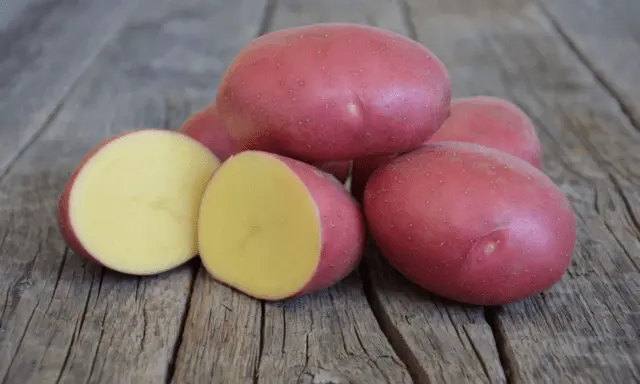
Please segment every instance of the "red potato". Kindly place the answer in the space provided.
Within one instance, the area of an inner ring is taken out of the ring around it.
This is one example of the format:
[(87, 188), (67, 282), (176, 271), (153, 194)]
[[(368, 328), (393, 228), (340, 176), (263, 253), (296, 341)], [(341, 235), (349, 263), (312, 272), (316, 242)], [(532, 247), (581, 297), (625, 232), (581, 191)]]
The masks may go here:
[(445, 120), (440, 129), (434, 133), (428, 141), (430, 143), (449, 141), (469, 142), (500, 150), (520, 158), (539, 168), (541, 164), (541, 146), (535, 126), (527, 114), (516, 105), (509, 101), (487, 95), (454, 99), (451, 104), (451, 116)]
[[(451, 103), (451, 114), (442, 125), (426, 142), (431, 143), (449, 141), (454, 141), (474, 143), (506, 152), (527, 161), (537, 168), (541, 166), (541, 146), (534, 124), (524, 111), (511, 102), (503, 99), (489, 96), (475, 96), (453, 99)], [(368, 179), (377, 168), (391, 160), (396, 155), (382, 155), (355, 160), (353, 166), (352, 189), (354, 195), (359, 201)]]
[(328, 287), (342, 280), (358, 265), (363, 251), (365, 235), (365, 224), (359, 205), (333, 177), (306, 163), (274, 154), (257, 151), (245, 151), (231, 157), (218, 169), (204, 192), (199, 215), (198, 232), (200, 255), (204, 268), (217, 280), (255, 298), (267, 300), (278, 300), (300, 295)]
[(329, 161), (327, 162), (313, 163), (311, 164), (323, 171), (328, 173), (334, 176), (339, 181), (344, 184), (349, 176), (351, 169), (352, 161)]
[(69, 247), (78, 253), (118, 272), (137, 275), (147, 275), (165, 272), (193, 258), (197, 253), (196, 230), (197, 214), (202, 193), (208, 181), (219, 164), (219, 160), (199, 142), (177, 132), (152, 129), (143, 129), (118, 135), (97, 145), (80, 162), (68, 180), (59, 201), (58, 220), (61, 235)]
[[(212, 151), (220, 161), (224, 161), (230, 156), (239, 152), (232, 140), (229, 132), (219, 121), (215, 104), (212, 104), (195, 113), (188, 118), (179, 129), (179, 131), (199, 141)], [(345, 182), (349, 174), (351, 166), (351, 161), (333, 161), (313, 164), (326, 172), (330, 173), (343, 183)]]
[(228, 127), (234, 142), (242, 149), (256, 149), (280, 154), (309, 162), (337, 161), (408, 150), (419, 146), (435, 132), (449, 114), (451, 91), (449, 76), (442, 62), (424, 46), (398, 33), (363, 25), (340, 23), (321, 23), (276, 31), (259, 37), (243, 48), (234, 59), (223, 76), (216, 97), (220, 120)]
[(556, 185), (538, 169), (521, 159), (501, 151), (470, 143), (443, 142), (431, 144), (396, 158), (373, 174), (365, 189), (364, 198), (364, 211), (371, 235), (390, 264), (411, 281), (431, 292), (460, 302), (484, 305), (498, 305), (517, 301), (542, 291), (559, 281), (570, 262), (576, 238), (576, 221), (571, 205)]
[(366, 185), (370, 177), (377, 169), (386, 164), (395, 158), (398, 154), (384, 154), (386, 155), (371, 156), (353, 160), (352, 164), (351, 192), (357, 201), (361, 202)]
[(227, 130), (220, 122), (217, 116), (217, 111), (214, 103), (191, 115), (182, 125), (179, 129), (180, 132), (200, 142), (213, 152), (220, 161), (224, 161), (230, 156), (238, 152)]

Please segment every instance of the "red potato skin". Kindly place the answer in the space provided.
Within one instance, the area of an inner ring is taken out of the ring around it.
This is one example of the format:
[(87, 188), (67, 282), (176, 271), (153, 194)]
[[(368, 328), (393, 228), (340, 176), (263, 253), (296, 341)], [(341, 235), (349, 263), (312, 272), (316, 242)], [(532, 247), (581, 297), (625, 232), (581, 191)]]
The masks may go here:
[(307, 162), (350, 160), (362, 157), (408, 150), (417, 147), (428, 139), (449, 115), (451, 92), (449, 76), (442, 62), (424, 46), (400, 34), (370, 26), (340, 23), (320, 23), (272, 32), (255, 39), (239, 52), (223, 76), (216, 97), (220, 120), (229, 128), (234, 142), (242, 149), (256, 149), (280, 154)]
[(342, 184), (338, 182), (329, 174), (322, 172), (318, 168), (292, 158), (271, 154), (288, 166), (299, 178), (305, 185), (316, 205), (320, 218), (322, 245), (320, 260), (316, 271), (312, 279), (300, 290), (290, 297), (299, 296), (329, 287), (341, 281), (357, 267), (363, 254), (366, 231), (365, 222), (360, 206), (344, 188)]
[(454, 99), (451, 104), (451, 115), (427, 142), (432, 143), (448, 141), (465, 142), (473, 143), (500, 150), (520, 158), (539, 168), (541, 164), (541, 146), (534, 124), (524, 111), (514, 104), (504, 99), (488, 96), (471, 97)]
[[(523, 159), (537, 168), (541, 167), (541, 145), (534, 124), (524, 111), (514, 104), (504, 99), (488, 96), (476, 96), (453, 99), (451, 103), (451, 114), (442, 125), (429, 139), (427, 143), (450, 141), (473, 143), (500, 150)], [(370, 157), (356, 160), (353, 165), (352, 188), (353, 193), (360, 202), (367, 181), (373, 172), (396, 156), (393, 154)]]
[(228, 132), (220, 122), (217, 113), (215, 105), (211, 105), (191, 115), (182, 125), (178, 131), (198, 141), (204, 145), (217, 157), (222, 161), (226, 160), (230, 156), (238, 152), (235, 147)]
[(377, 169), (386, 164), (395, 158), (398, 154), (387, 154), (385, 155), (381, 155), (362, 158), (354, 160), (352, 168), (351, 189), (352, 194), (356, 199), (357, 201), (362, 202), (364, 190), (368, 181), (371, 176)]
[(349, 175), (351, 168), (351, 161), (330, 161), (328, 162), (324, 162), (312, 164), (323, 171), (328, 173), (332, 175), (343, 184), (345, 183)]
[[(215, 103), (202, 109), (189, 117), (178, 130), (190, 137), (202, 143), (222, 161), (226, 160), (230, 156), (239, 152), (232, 141), (229, 132), (220, 122), (215, 105)], [(349, 174), (351, 166), (351, 161), (332, 161), (313, 164), (324, 171), (332, 174), (344, 184)]]
[(371, 235), (390, 264), (411, 281), (437, 295), (468, 304), (499, 305), (515, 302), (542, 291), (559, 281), (570, 263), (576, 237), (576, 220), (571, 205), (556, 185), (538, 169), (521, 159), (497, 150), (470, 143), (443, 142), (431, 144), (396, 158), (373, 174), (365, 189), (364, 210)]

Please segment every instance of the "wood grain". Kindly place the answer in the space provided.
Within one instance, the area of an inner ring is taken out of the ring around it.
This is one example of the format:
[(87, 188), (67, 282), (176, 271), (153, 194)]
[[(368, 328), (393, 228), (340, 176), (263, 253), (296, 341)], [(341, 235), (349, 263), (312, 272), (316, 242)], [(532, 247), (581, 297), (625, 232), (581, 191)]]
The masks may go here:
[(214, 281), (204, 269), (200, 267), (195, 283), (183, 332), (180, 348), (178, 352), (172, 382), (193, 384), (202, 383), (253, 383), (260, 356), (262, 309), (261, 303)]
[(55, 114), (66, 95), (100, 51), (120, 27), (135, 5), (136, 1), (115, 0), (111, 1), (89, 0), (77, 1), (37, 0), (24, 1), (11, 0), (3, 2), (0, 8), (0, 93), (0, 174), (1, 175)]
[(530, 114), (537, 124), (543, 145), (544, 170), (570, 198), (578, 218), (578, 240), (572, 264), (563, 281), (545, 293), (491, 312), (492, 323), (510, 381), (534, 383), (581, 382), (604, 382), (627, 383), (640, 380), (640, 321), (638, 302), (638, 285), (640, 258), (638, 215), (639, 202), (637, 192), (640, 181), (637, 170), (640, 136), (617, 102), (566, 43), (537, 3), (525, 1), (425, 1), (411, 0), (409, 4), (419, 40), (434, 50), (447, 66), (452, 77), (455, 96), (489, 94), (514, 101)]
[(640, 2), (633, 0), (567, 0), (563, 1), (539, 0), (554, 26), (567, 41), (570, 46), (590, 68), (607, 89), (613, 93), (624, 109), (634, 120), (636, 128), (640, 127), (640, 62)]
[(352, 274), (346, 280), (327, 290), (282, 303), (265, 304), (265, 318), (263, 347), (257, 382), (274, 383), (411, 383), (411, 378), (404, 364), (394, 352), (380, 328), (364, 294), (361, 280), (357, 274)]
[(451, 301), (441, 299), (410, 283), (387, 263), (372, 243), (367, 254), (366, 270), (369, 274), (370, 281), (367, 286), (371, 296), (371, 304), (382, 326), (398, 353), (410, 368), (415, 383), (503, 383), (507, 381), (501, 365), (492, 329), (488, 323), (482, 307), (463, 306)]
[(191, 98), (200, 100), (211, 92), (230, 57), (238, 47), (256, 33), (261, 12), (254, 1), (234, 2), (147, 0), (138, 4), (125, 25), (99, 55), (66, 99), (59, 112), (33, 144), (16, 162), (0, 184), (0, 383), (100, 382), (121, 383), (155, 383), (168, 381), (172, 375), (172, 366), (193, 281), (194, 265), (188, 265), (159, 276), (139, 279), (109, 272), (83, 260), (65, 247), (58, 232), (56, 222), (57, 199), (68, 176), (81, 157), (98, 142), (118, 132), (143, 127), (176, 127), (191, 111)]

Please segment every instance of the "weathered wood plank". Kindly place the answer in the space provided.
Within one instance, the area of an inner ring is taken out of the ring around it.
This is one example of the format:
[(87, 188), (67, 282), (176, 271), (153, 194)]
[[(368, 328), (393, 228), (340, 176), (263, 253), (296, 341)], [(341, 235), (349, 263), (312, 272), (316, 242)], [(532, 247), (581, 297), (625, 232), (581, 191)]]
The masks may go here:
[(573, 262), (565, 278), (548, 292), (492, 312), (495, 316), (493, 323), (510, 381), (535, 383), (582, 382), (604, 382), (627, 383), (640, 381), (640, 322), (637, 281), (640, 277), (640, 228), (638, 219), (640, 178), (635, 164), (639, 163), (640, 135), (620, 108), (619, 103), (601, 85), (590, 71), (564, 42), (542, 10), (535, 2), (498, 0), (455, 0), (445, 2), (410, 0), (410, 11), (420, 40), (431, 48), (445, 62), (453, 79), (454, 95), (490, 94), (507, 98), (517, 103), (530, 114), (538, 126), (543, 145), (544, 171), (562, 188), (573, 204), (578, 220), (578, 240)]
[(8, 25), (16, 23), (19, 18), (18, 16), (22, 13), (28, 8), (32, 6), (42, 0), (4, 0), (3, 5), (2, 12), (0, 12), (0, 30), (5, 29)]
[(232, 383), (245, 384), (254, 383), (255, 372), (260, 356), (261, 324), (263, 314), (260, 302), (239, 293), (213, 280), (201, 266), (194, 285), (180, 347), (175, 362), (175, 370), (172, 383)]
[(395, 0), (327, 0), (323, 1), (303, 0), (277, 0), (277, 7), (270, 25), (275, 29), (300, 26), (322, 22), (347, 22), (377, 26), (400, 33), (406, 33), (406, 28), (403, 17), (402, 9), (399, 2)]
[(32, 140), (55, 112), (64, 98), (98, 53), (113, 36), (137, 1), (116, 0), (107, 2), (98, 0), (68, 1), (47, 0), (19, 1), (3, 1), (0, 20), (0, 96), (0, 176)]
[(111, 43), (102, 51), (71, 93), (55, 118), (0, 182), (0, 383), (93, 382), (134, 383), (155, 383), (168, 381), (172, 375), (172, 362), (176, 352), (195, 272), (193, 263), (155, 277), (138, 279), (110, 272), (82, 260), (64, 246), (56, 226), (57, 199), (70, 172), (86, 151), (99, 141), (118, 132), (141, 127), (176, 127), (193, 109), (189, 100), (209, 97), (232, 54), (256, 32), (262, 10), (259, 3), (252, 1), (211, 2), (202, 0), (143, 0)]
[(626, 112), (632, 116), (636, 126), (640, 128), (640, 56), (640, 2), (633, 0), (567, 0), (561, 1), (539, 0), (561, 34), (577, 52), (583, 61), (587, 63), (597, 76), (616, 96)]
[(367, 266), (370, 273), (370, 287), (373, 307), (387, 335), (401, 357), (411, 369), (415, 382), (424, 383), (505, 383), (506, 379), (498, 354), (493, 333), (481, 307), (466, 307), (450, 301), (441, 299), (410, 283), (387, 263), (376, 248), (372, 246), (367, 255)]
[[(264, 303), (248, 298), (213, 281), (208, 274), (200, 272), (191, 302), (191, 306), (184, 333), (183, 342), (178, 355), (174, 382), (295, 383), (408, 383), (412, 381), (405, 366), (396, 355), (381, 330), (364, 294), (361, 278), (355, 273), (336, 286), (326, 290), (284, 302)], [(268, 31), (323, 21), (343, 21), (380, 23), (402, 28), (400, 13), (394, 2), (384, 0), (370, 1), (331, 1), (327, 2), (280, 0), (271, 11), (273, 18), (262, 23)], [(202, 328), (211, 330), (204, 334)], [(202, 363), (202, 356), (208, 363)]]
[(258, 375), (258, 382), (278, 384), (284, 382), (307, 383), (411, 383), (410, 375), (405, 365), (395, 353), (381, 330), (365, 296), (362, 281), (357, 274), (353, 274), (344, 281), (320, 293), (282, 303), (265, 305), (263, 346)]

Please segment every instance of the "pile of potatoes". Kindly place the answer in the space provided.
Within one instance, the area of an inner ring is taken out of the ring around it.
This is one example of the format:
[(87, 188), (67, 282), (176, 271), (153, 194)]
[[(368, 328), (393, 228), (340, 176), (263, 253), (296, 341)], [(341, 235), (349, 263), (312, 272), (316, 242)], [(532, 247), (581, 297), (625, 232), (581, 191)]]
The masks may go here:
[[(242, 48), (224, 73), (213, 102), (188, 118), (178, 130), (139, 128), (101, 142), (84, 157), (67, 182), (59, 203), (59, 227), (68, 247), (113, 270), (134, 275), (150, 275), (168, 271), (197, 256), (213, 278), (245, 294), (262, 300), (280, 300), (324, 289), (342, 280), (360, 264), (367, 235), (371, 236), (390, 265), (415, 284), (432, 293), (465, 303), (488, 305), (507, 304), (538, 293), (559, 281), (570, 263), (576, 236), (576, 220), (570, 203), (556, 185), (540, 170), (540, 143), (531, 119), (512, 102), (486, 95), (452, 99), (450, 79), (444, 64), (426, 47), (397, 33), (358, 24), (322, 23), (272, 32), (257, 38)], [(344, 185), (351, 174), (350, 189)]]

